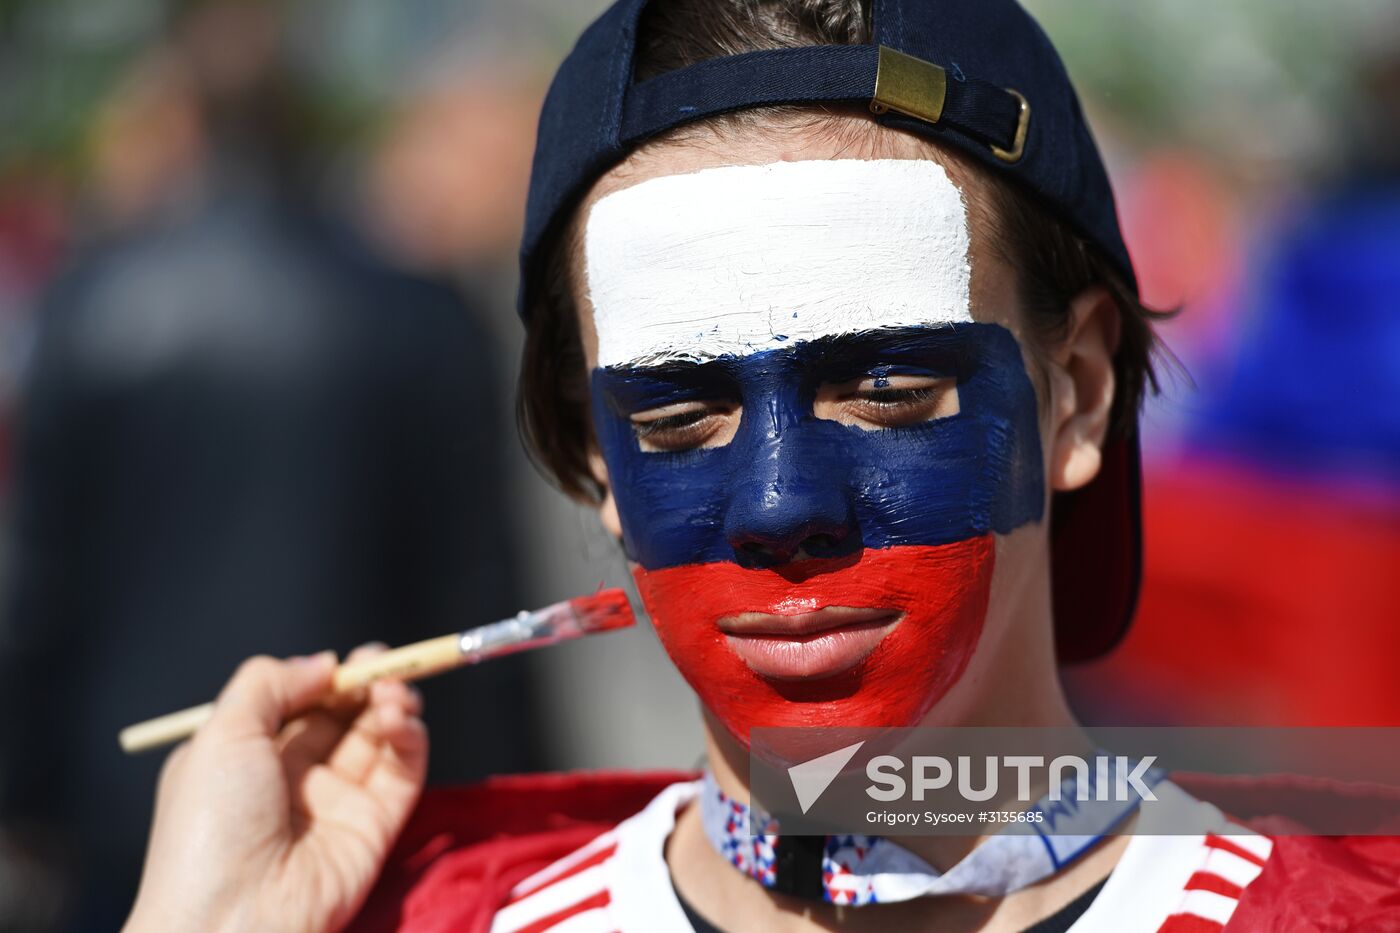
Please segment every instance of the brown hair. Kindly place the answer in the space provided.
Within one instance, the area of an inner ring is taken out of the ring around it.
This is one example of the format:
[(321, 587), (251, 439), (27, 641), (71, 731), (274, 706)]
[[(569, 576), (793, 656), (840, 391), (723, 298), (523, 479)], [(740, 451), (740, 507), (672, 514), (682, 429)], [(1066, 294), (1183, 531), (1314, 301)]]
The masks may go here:
[[(1153, 360), (1157, 345), (1151, 322), (1171, 314), (1147, 309), (1104, 253), (1094, 247), (1009, 182), (944, 149), (952, 165), (975, 174), (987, 192), (984, 214), (994, 225), (993, 244), (1018, 272), (1023, 307), (1041, 351), (1064, 337), (1071, 299), (1094, 284), (1106, 288), (1120, 311), (1121, 331), (1115, 362), (1116, 389), (1113, 404), (1113, 429), (1120, 432), (1132, 429), (1147, 384), (1157, 391)], [(588, 454), (592, 442), (588, 381), (570, 275), (576, 232), (570, 223), (545, 246), (544, 281), (529, 309), (517, 405), (518, 420), (525, 444), (538, 466), (570, 496), (597, 501), (601, 492), (589, 469)], [(759, 50), (825, 44), (859, 44), (871, 41), (869, 0), (656, 0), (647, 6), (639, 25), (635, 70), (638, 81), (713, 58)], [(781, 106), (750, 109), (702, 121), (699, 129), (757, 127), (776, 118), (807, 114), (817, 126), (831, 109), (812, 106)], [(670, 142), (698, 129), (692, 125), (654, 139)]]

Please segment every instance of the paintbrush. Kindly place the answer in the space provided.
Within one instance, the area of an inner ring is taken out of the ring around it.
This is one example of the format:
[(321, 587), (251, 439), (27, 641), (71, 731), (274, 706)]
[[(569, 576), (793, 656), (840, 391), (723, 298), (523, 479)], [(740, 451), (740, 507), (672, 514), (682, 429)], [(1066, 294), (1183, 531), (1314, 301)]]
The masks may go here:
[[(413, 681), (465, 665), (610, 630), (629, 627), (636, 622), (629, 601), (623, 589), (609, 589), (527, 612), (490, 624), (392, 649), (368, 659), (339, 665), (334, 675), (334, 694), (350, 692), (383, 678)], [(118, 733), (121, 746), (129, 755), (186, 739), (213, 715), (214, 703), (206, 703), (129, 726)]]

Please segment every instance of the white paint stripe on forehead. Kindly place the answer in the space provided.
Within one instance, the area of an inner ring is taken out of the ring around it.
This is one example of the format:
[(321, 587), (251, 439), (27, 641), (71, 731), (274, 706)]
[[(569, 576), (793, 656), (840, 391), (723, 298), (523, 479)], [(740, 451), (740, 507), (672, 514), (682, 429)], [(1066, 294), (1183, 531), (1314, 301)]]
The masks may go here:
[(968, 223), (962, 195), (939, 164), (925, 160), (812, 160), (756, 166), (731, 166), (651, 179), (605, 197), (593, 206), (585, 230), (586, 277), (599, 343), (599, 365), (651, 365), (755, 353), (822, 337), (881, 328), (971, 321)]

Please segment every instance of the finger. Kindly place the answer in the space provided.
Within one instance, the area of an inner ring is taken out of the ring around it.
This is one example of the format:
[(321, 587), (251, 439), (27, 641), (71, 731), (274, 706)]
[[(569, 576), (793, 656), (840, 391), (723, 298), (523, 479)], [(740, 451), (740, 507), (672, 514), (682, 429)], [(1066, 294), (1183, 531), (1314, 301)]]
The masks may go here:
[(330, 834), (350, 831), (355, 840), (371, 842), (371, 847), (396, 837), (420, 793), (426, 776), (428, 743), (426, 728), (418, 717), (404, 717), (383, 739), (363, 782), (356, 782), (327, 767), (312, 767), (294, 793), (294, 803), (305, 820), (318, 831)]
[(385, 741), (380, 755), (365, 782), (365, 787), (373, 798), (379, 801), (389, 822), (388, 828), (391, 836), (397, 835), (417, 801), (426, 779), (429, 745), (427, 729), (420, 718), (399, 713), (396, 723), (385, 723)]
[[(352, 727), (355, 719), (362, 711), (368, 698), (366, 690), (327, 697), (321, 708), (313, 710), (285, 727), (279, 741), (282, 757), (290, 779), (297, 780), (311, 765), (324, 761)], [(387, 646), (376, 642), (355, 648), (346, 659), (347, 664), (372, 657), (387, 650)]]
[(296, 782), (310, 767), (323, 763), (345, 736), (351, 727), (355, 713), (351, 711), (317, 708), (287, 724), (283, 729), (279, 739), (280, 753), (289, 781)]
[(210, 721), (201, 731), (201, 735), (236, 737), (257, 735), (275, 737), (287, 720), (309, 708), (331, 688), (336, 656), (328, 650), (309, 657), (282, 661), (264, 656), (254, 657), (243, 663), (220, 694)]
[(421, 718), (424, 707), (424, 702), (421, 692), (416, 688), (410, 684), (403, 684), (409, 696), (409, 702), (406, 708), (407, 712), (412, 716)]
[[(335, 712), (347, 714), (347, 720), (358, 713), (368, 699), (368, 690), (364, 688), (358, 688), (335, 694), (326, 701), (325, 706)], [(352, 650), (345, 660), (346, 665), (370, 659), (388, 650), (388, 646), (382, 642), (372, 641), (361, 645)]]
[(396, 708), (402, 709), (408, 716), (420, 716), (423, 708), (422, 694), (409, 684), (395, 680), (385, 680), (373, 685), (370, 699), (371, 705), (381, 709)]
[(397, 709), (417, 715), (416, 705), (421, 710), (421, 703), (405, 685), (397, 681), (379, 681), (371, 685), (369, 702), (327, 759), (327, 765), (340, 776), (353, 783), (360, 784), (375, 764), (385, 739), (384, 720), (384, 709)]
[[(383, 739), (378, 760), (366, 783), (373, 788), (376, 780), (392, 779), (421, 784), (426, 772), (428, 749), (428, 736), (426, 727), (419, 715), (410, 706), (399, 703), (385, 703), (379, 707), (379, 725)], [(421, 700), (416, 704), (421, 710)]]

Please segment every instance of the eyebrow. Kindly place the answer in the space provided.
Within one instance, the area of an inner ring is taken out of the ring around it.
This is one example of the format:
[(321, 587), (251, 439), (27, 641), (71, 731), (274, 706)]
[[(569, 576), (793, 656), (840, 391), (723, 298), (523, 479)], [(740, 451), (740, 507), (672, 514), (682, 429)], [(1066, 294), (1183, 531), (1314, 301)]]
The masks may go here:
[(648, 366), (617, 365), (596, 369), (593, 378), (594, 387), (619, 407), (637, 410), (700, 398), (738, 398), (739, 386), (734, 357), (706, 361), (673, 361), (662, 365)]
[(834, 355), (866, 353), (913, 352), (922, 353), (960, 349), (966, 342), (958, 328), (950, 324), (937, 324), (892, 328), (885, 328), (834, 335), (817, 339), (804, 344), (799, 350), (805, 354)]
[(960, 375), (973, 365), (974, 347), (968, 331), (955, 325), (923, 325), (911, 327), (887, 328), (833, 335), (749, 356), (726, 355), (706, 360), (673, 360), (649, 365), (641, 361), (598, 368), (605, 375), (609, 390), (635, 385), (673, 385), (677, 393), (693, 395), (696, 391), (719, 390), (720, 395), (731, 393), (740, 380), (744, 369), (765, 358), (779, 360), (782, 365), (805, 371), (823, 381), (844, 381), (862, 374), (863, 369), (878, 365), (909, 365), (938, 375)]
[[(927, 353), (933, 351), (954, 351), (964, 349), (966, 341), (960, 329), (953, 323), (882, 328), (830, 335), (761, 351), (753, 356), (779, 355), (806, 362), (816, 358), (862, 354), (890, 353)], [(680, 377), (712, 367), (736, 369), (752, 357), (726, 354), (706, 359), (677, 359), (672, 356), (658, 362), (641, 358), (598, 368), (605, 370), (656, 374), (658, 378)]]

